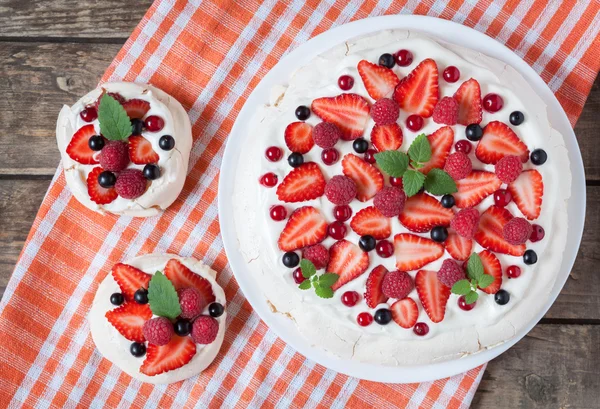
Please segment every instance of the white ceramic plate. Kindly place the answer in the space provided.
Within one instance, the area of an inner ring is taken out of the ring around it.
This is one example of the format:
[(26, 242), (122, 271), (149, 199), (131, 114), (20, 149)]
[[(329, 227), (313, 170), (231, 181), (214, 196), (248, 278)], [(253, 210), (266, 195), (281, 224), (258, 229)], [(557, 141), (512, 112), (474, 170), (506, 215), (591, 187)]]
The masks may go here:
[[(269, 327), (275, 331), (283, 340), (305, 356), (333, 370), (362, 379), (381, 382), (404, 383), (429, 381), (454, 375), (474, 368), (498, 356), (524, 337), (546, 313), (562, 289), (575, 260), (583, 231), (586, 197), (584, 170), (580, 152), (575, 135), (564, 111), (552, 92), (544, 82), (528, 64), (506, 47), (488, 36), (465, 26), (445, 20), (430, 17), (397, 15), (370, 18), (346, 24), (321, 34), (296, 49), (281, 60), (263, 79), (251, 94), (238, 116), (228, 139), (221, 168), (218, 196), (219, 216), (222, 238), (229, 262), (240, 287), (254, 309)], [(464, 358), (421, 366), (391, 367), (364, 363), (337, 358), (313, 347), (304, 339), (290, 320), (271, 312), (260, 289), (259, 284), (247, 271), (246, 265), (239, 250), (234, 221), (234, 213), (232, 200), (236, 170), (244, 140), (247, 136), (248, 125), (257, 107), (268, 102), (271, 86), (287, 83), (290, 75), (299, 65), (298, 61), (309, 61), (336, 45), (350, 39), (386, 29), (399, 29), (419, 31), (455, 44), (473, 49), (508, 63), (523, 75), (548, 106), (548, 116), (553, 127), (564, 136), (571, 164), (572, 178), (572, 195), (568, 205), (568, 218), (569, 226), (567, 243), (572, 244), (565, 250), (560, 272), (547, 303), (537, 316), (512, 339), (496, 347)]]

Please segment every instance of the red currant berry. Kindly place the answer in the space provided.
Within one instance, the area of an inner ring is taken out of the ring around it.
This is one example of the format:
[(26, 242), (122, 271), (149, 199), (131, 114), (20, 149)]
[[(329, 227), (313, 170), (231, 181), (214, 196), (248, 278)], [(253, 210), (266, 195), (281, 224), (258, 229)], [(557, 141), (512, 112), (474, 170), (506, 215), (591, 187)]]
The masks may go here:
[(396, 187), (403, 188), (403, 181), (401, 177), (390, 177), (389, 180), (390, 185)]
[(347, 205), (339, 205), (334, 207), (333, 212), (334, 217), (337, 221), (344, 222), (348, 220), (349, 220), (353, 213), (352, 209)]
[(283, 154), (282, 150), (278, 147), (274, 146), (271, 146), (266, 150), (265, 155), (268, 160), (272, 162), (276, 162), (280, 160), (282, 158)]
[(328, 232), (329, 236), (336, 240), (341, 240), (346, 236), (347, 232), (347, 228), (343, 223), (339, 221), (335, 221), (328, 226)]
[(91, 122), (97, 119), (97, 110), (93, 107), (86, 107), (85, 109), (80, 112), (80, 117), (86, 122)]
[(457, 81), (460, 77), (460, 72), (458, 68), (454, 66), (448, 66), (443, 72), (443, 77), (447, 83), (453, 83)]
[(458, 307), (465, 311), (469, 311), (473, 309), (475, 307), (476, 303), (476, 302), (469, 304), (467, 304), (465, 297), (466, 296), (460, 296), (458, 300)]
[(376, 247), (376, 251), (379, 256), (383, 258), (387, 258), (391, 257), (394, 253), (394, 246), (390, 241), (386, 240), (382, 240), (377, 243)]
[(521, 274), (521, 268), (513, 265), (508, 267), (506, 273), (509, 279), (510, 278), (518, 278)]
[(272, 173), (266, 173), (260, 178), (260, 182), (263, 186), (268, 187), (273, 187), (277, 184), (278, 180), (278, 178), (276, 174)]
[(503, 208), (508, 205), (511, 201), (512, 197), (511, 193), (507, 190), (503, 189), (500, 189), (495, 191), (494, 196), (494, 201), (496, 206)]
[(406, 120), (406, 126), (412, 131), (416, 132), (422, 129), (424, 122), (423, 118), (421, 116), (413, 114), (413, 115), (408, 116)]
[(472, 144), (467, 140), (462, 139), (456, 142), (455, 146), (455, 150), (458, 152), (462, 152), (468, 155), (471, 152), (472, 148)]
[(273, 220), (277, 221), (281, 221), (285, 219), (287, 215), (287, 211), (285, 207), (281, 205), (275, 205), (270, 208), (270, 215)]
[(341, 89), (345, 91), (349, 90), (353, 87), (354, 83), (354, 80), (352, 76), (348, 75), (343, 75), (339, 77), (338, 81), (338, 85)]
[(341, 300), (344, 305), (348, 307), (352, 307), (356, 305), (358, 302), (360, 298), (359, 294), (355, 291), (347, 291), (342, 295)]
[(371, 164), (372, 164), (376, 163), (375, 154), (378, 153), (375, 149), (369, 149), (365, 152), (364, 157), (365, 161)]
[(301, 268), (298, 268), (294, 270), (292, 274), (295, 282), (296, 284), (300, 284), (306, 280), (302, 273)]
[(419, 336), (424, 336), (428, 334), (429, 330), (428, 324), (420, 322), (418, 323), (416, 323), (413, 329), (414, 333)]
[(145, 123), (145, 125), (148, 131), (153, 132), (157, 132), (163, 129), (164, 125), (164, 121), (161, 117), (152, 115), (146, 118)]
[(373, 322), (373, 318), (371, 314), (367, 312), (361, 312), (357, 317), (357, 323), (361, 326), (365, 327), (369, 325)]
[(324, 164), (330, 166), (334, 164), (338, 161), (339, 157), (339, 152), (334, 148), (330, 148), (328, 149), (324, 149), (321, 154), (321, 157)]
[(483, 108), (487, 111), (491, 113), (494, 113), (502, 109), (503, 105), (503, 101), (502, 97), (496, 94), (492, 93), (490, 93), (485, 96), (483, 100)]
[(540, 225), (534, 224), (532, 226), (533, 230), (531, 235), (530, 236), (529, 240), (532, 242), (537, 242), (543, 239), (545, 235), (545, 231), (544, 230)]
[(396, 62), (398, 65), (403, 67), (408, 66), (412, 63), (413, 59), (413, 55), (410, 51), (403, 49), (397, 52), (395, 56), (396, 60)]

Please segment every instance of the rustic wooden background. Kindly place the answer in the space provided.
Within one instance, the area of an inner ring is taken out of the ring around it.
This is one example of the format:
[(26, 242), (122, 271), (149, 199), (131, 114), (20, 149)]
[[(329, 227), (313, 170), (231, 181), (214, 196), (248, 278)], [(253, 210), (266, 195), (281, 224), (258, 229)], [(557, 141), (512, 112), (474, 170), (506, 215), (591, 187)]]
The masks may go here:
[[(6, 286), (34, 218), (59, 161), (55, 140), (55, 120), (62, 104), (71, 104), (95, 86), (104, 71), (150, 5), (152, 1), (88, 0), (0, 0), (0, 297)], [(600, 88), (597, 80), (575, 131), (581, 147), (586, 171), (588, 204), (586, 218), (586, 228), (576, 264), (566, 285), (554, 306), (529, 335), (507, 352), (489, 364), (473, 404), (477, 408), (600, 408), (600, 268), (598, 264), (600, 257), (600, 144), (595, 140), (600, 131)]]

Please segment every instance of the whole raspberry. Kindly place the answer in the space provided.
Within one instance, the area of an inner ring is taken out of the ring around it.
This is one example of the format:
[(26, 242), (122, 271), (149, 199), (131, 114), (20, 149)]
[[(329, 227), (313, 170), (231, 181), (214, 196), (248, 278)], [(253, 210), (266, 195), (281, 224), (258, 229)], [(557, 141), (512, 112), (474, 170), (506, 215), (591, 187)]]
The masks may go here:
[[(126, 102), (126, 100), (123, 96), (118, 93), (113, 92), (109, 92), (108, 95), (112, 97), (116, 100), (121, 104), (122, 104)], [(94, 105), (98, 110), (100, 102), (102, 98), (106, 92), (107, 91), (103, 89), (101, 94), (96, 101)]]
[(134, 199), (140, 196), (145, 192), (147, 185), (147, 180), (143, 177), (143, 172), (137, 169), (127, 169), (118, 174), (118, 176), (115, 185), (115, 189), (118, 195), (126, 199)]
[(200, 344), (209, 344), (213, 342), (216, 338), (218, 333), (219, 328), (219, 324), (217, 320), (211, 316), (201, 315), (194, 322), (192, 328), (191, 336), (194, 342)]
[(329, 261), (329, 252), (322, 244), (318, 244), (313, 246), (308, 247), (303, 250), (303, 258), (304, 258), (312, 262), (317, 269), (321, 269), (326, 267)]
[(432, 117), (435, 122), (439, 124), (454, 125), (457, 123), (459, 112), (459, 106), (458, 102), (452, 97), (443, 97), (438, 103), (435, 107), (433, 113)]
[(204, 307), (204, 298), (196, 288), (191, 287), (189, 288), (181, 289), (177, 291), (179, 297), (179, 301), (180, 305), (182, 311), (180, 315), (183, 318), (188, 319), (192, 319), (196, 317), (201, 314)]
[(386, 125), (391, 124), (396, 122), (399, 116), (399, 105), (393, 100), (389, 98), (383, 98), (376, 101), (372, 106), (370, 112), (372, 117), (376, 124), (381, 125)]
[(461, 152), (456, 152), (451, 154), (447, 158), (446, 163), (443, 169), (455, 180), (460, 180), (465, 178), (471, 173), (472, 169), (472, 164), (470, 158), (465, 153)]
[(100, 164), (103, 169), (115, 172), (125, 169), (129, 163), (128, 144), (121, 141), (108, 141), (102, 149), (98, 157)]
[(402, 299), (407, 297), (414, 287), (414, 281), (408, 273), (399, 271), (394, 271), (386, 274), (383, 279), (382, 284), (382, 291), (385, 296), (391, 298)]
[(384, 216), (389, 217), (398, 216), (404, 208), (406, 200), (406, 195), (402, 189), (392, 186), (386, 186), (377, 193), (374, 198), (374, 205)]
[(169, 342), (174, 332), (173, 326), (169, 319), (165, 317), (157, 317), (149, 320), (145, 322), (142, 328), (142, 331), (145, 338), (149, 343), (160, 346), (165, 345)]
[(508, 184), (514, 181), (521, 173), (523, 169), (523, 165), (519, 157), (512, 155), (508, 155), (500, 159), (495, 166), (495, 173), (498, 178), (504, 183)]
[(458, 281), (465, 278), (465, 272), (461, 266), (453, 260), (449, 259), (445, 259), (440, 269), (437, 274), (438, 280), (443, 284), (450, 288)]
[(329, 201), (337, 205), (347, 205), (354, 199), (357, 193), (356, 185), (353, 180), (346, 176), (336, 175), (331, 178), (327, 183), (325, 189), (325, 194)]
[(529, 222), (524, 218), (519, 217), (515, 217), (506, 223), (503, 229), (503, 236), (506, 241), (511, 244), (516, 245), (524, 244), (528, 240), (530, 236), (533, 231), (533, 228)]
[(479, 213), (476, 209), (472, 208), (467, 208), (460, 211), (456, 214), (451, 222), (451, 227), (455, 230), (457, 234), (465, 238), (472, 239), (477, 231), (480, 217)]
[(341, 130), (335, 124), (327, 122), (322, 122), (313, 127), (313, 138), (316, 145), (324, 149), (332, 148), (338, 141), (341, 138), (342, 134)]

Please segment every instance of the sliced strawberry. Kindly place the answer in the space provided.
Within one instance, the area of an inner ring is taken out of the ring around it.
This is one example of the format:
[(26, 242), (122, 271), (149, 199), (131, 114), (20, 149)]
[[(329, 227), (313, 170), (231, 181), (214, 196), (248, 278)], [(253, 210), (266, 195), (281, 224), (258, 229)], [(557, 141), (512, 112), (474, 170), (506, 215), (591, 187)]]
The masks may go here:
[(97, 134), (92, 124), (86, 125), (79, 129), (73, 136), (66, 149), (66, 151), (70, 158), (82, 164), (97, 164), (100, 162), (93, 157), (96, 152), (91, 149), (88, 144), (90, 137)]
[(502, 280), (502, 269), (501, 264), (497, 257), (491, 252), (487, 250), (483, 250), (479, 255), (481, 259), (485, 274), (488, 274), (494, 277), (494, 281), (488, 287), (484, 288), (479, 288), (483, 291), (488, 294), (495, 294), (501, 288)]
[(458, 190), (454, 195), (455, 203), (457, 207), (462, 208), (472, 207), (477, 205), (487, 197), (495, 192), (500, 187), (502, 183), (493, 172), (475, 170), (469, 175), (463, 179), (456, 181), (456, 185)]
[(411, 298), (406, 298), (394, 302), (390, 308), (392, 314), (392, 318), (397, 324), (403, 328), (408, 329), (413, 327), (416, 323), (418, 319), (419, 312), (418, 307), (415, 301)]
[(369, 274), (366, 284), (366, 290), (364, 296), (366, 303), (370, 308), (374, 308), (378, 305), (387, 302), (388, 298), (383, 294), (382, 289), (382, 285), (383, 279), (388, 272), (388, 271), (383, 265), (379, 265), (372, 270)]
[(399, 271), (409, 271), (418, 269), (440, 258), (444, 252), (444, 247), (440, 244), (430, 239), (407, 233), (403, 233), (395, 236), (394, 240), (396, 260), (396, 266)]
[(370, 97), (376, 100), (391, 97), (400, 80), (396, 74), (389, 68), (375, 64), (365, 60), (361, 60), (357, 66), (359, 74)]
[(485, 248), (495, 252), (517, 256), (522, 256), (526, 248), (524, 244), (518, 245), (510, 245), (503, 237), (502, 231), (505, 224), (513, 218), (512, 214), (506, 209), (494, 206), (490, 206), (485, 212), (481, 214), (479, 225), (479, 229), (474, 237), (475, 241)]
[(438, 168), (443, 169), (447, 158), (454, 142), (454, 130), (449, 126), (444, 126), (427, 137), (430, 143), (432, 153), (431, 158), (420, 170), (422, 173), (427, 174), (432, 168)]
[(195, 273), (188, 268), (177, 259), (170, 259), (165, 266), (164, 273), (174, 286), (176, 290), (192, 287), (197, 289), (200, 293), (204, 301), (201, 305), (205, 306), (215, 301), (215, 296), (213, 292), (211, 283), (206, 279)]
[(371, 142), (380, 153), (388, 150), (395, 150), (399, 149), (403, 141), (403, 136), (401, 128), (396, 122), (388, 125), (375, 125), (372, 130), (371, 135)]
[(437, 103), (439, 98), (438, 75), (438, 70), (435, 61), (431, 59), (424, 59), (416, 68), (400, 81), (395, 90), (393, 97), (403, 110), (424, 117), (430, 117), (433, 113), (434, 108)]
[(89, 173), (87, 179), (87, 183), (88, 193), (92, 201), (98, 204), (106, 204), (110, 203), (115, 200), (119, 196), (114, 188), (105, 188), (101, 186), (98, 182), (98, 177), (104, 170), (100, 167), (96, 167)]
[(357, 187), (357, 199), (362, 202), (368, 201), (374, 197), (378, 191), (382, 189), (384, 184), (383, 176), (377, 168), (357, 156), (353, 154), (347, 154), (342, 161), (342, 167), (343, 173), (354, 181)]
[(419, 270), (415, 278), (415, 286), (422, 305), (432, 322), (437, 323), (441, 322), (444, 318), (445, 315), (446, 305), (451, 293), (450, 288), (442, 284), (437, 277), (437, 271)]
[(140, 304), (133, 302), (128, 302), (113, 310), (106, 312), (105, 316), (117, 331), (128, 340), (138, 342), (145, 342), (145, 338), (142, 331), (142, 328), (145, 322), (151, 319), (153, 314), (148, 304)]
[(345, 240), (340, 240), (333, 245), (330, 249), (330, 259), (327, 268), (327, 272), (338, 274), (340, 276), (338, 280), (332, 287), (334, 291), (356, 278), (365, 272), (369, 265), (369, 257), (367, 252), (363, 252), (357, 245)]
[(279, 248), (283, 251), (292, 251), (310, 246), (321, 242), (327, 237), (327, 222), (318, 209), (309, 206), (305, 206), (294, 211), (288, 220), (281, 234), (278, 242)]
[(470, 256), (472, 252), (473, 240), (468, 238), (465, 238), (459, 235), (453, 230), (449, 230), (448, 237), (444, 243), (446, 249), (453, 259), (461, 261), (466, 261)]
[(153, 344), (148, 345), (145, 359), (140, 368), (140, 372), (148, 376), (153, 376), (179, 368), (190, 362), (196, 353), (196, 345), (190, 336), (181, 337), (173, 335), (168, 344), (162, 346), (158, 346)]
[(540, 173), (535, 169), (523, 171), (516, 180), (508, 185), (508, 189), (512, 196), (514, 201), (521, 212), (528, 220), (533, 220), (539, 217), (541, 211), (542, 199), (544, 188), (542, 177)]
[(454, 214), (451, 209), (444, 208), (436, 198), (425, 193), (419, 193), (407, 199), (403, 210), (399, 217), (401, 224), (409, 230), (414, 232), (421, 233), (429, 231), (436, 226), (449, 226)]
[(482, 137), (478, 143), (475, 152), (476, 157), (481, 161), (488, 164), (495, 164), (505, 156), (512, 155), (520, 157), (523, 163), (527, 162), (529, 155), (529, 151), (527, 147), (512, 130), (504, 123), (497, 121), (492, 121), (485, 126)]
[(362, 96), (355, 94), (342, 94), (335, 97), (325, 97), (316, 99), (312, 102), (311, 109), (316, 115), (325, 121), (333, 123), (339, 127), (342, 132), (342, 140), (353, 140), (363, 135), (364, 129), (370, 116), (370, 110), (369, 103)]
[(147, 289), (151, 278), (151, 275), (144, 272), (132, 266), (118, 262), (112, 269), (111, 273), (114, 279), (120, 287), (122, 293), (128, 301), (133, 300), (134, 294), (136, 291), (142, 288)]
[(285, 142), (289, 149), (293, 152), (304, 154), (310, 151), (314, 145), (312, 134), (313, 127), (309, 124), (304, 122), (293, 122), (286, 127), (284, 136)]
[(292, 170), (284, 179), (277, 189), (277, 195), (280, 200), (286, 202), (299, 202), (316, 199), (324, 194), (326, 182), (324, 177), (318, 165), (313, 162), (308, 162)]
[(479, 124), (482, 120), (482, 108), (481, 91), (480, 86), (477, 80), (472, 78), (462, 83), (454, 95), (454, 98), (459, 102), (459, 114), (458, 123), (466, 126), (475, 123)]
[(144, 117), (150, 108), (150, 103), (146, 101), (139, 99), (132, 99), (122, 103), (122, 105), (130, 119), (140, 119)]
[(391, 220), (383, 215), (379, 210), (372, 206), (370, 206), (359, 211), (353, 218), (350, 224), (351, 227), (359, 236), (370, 235), (377, 240), (387, 239), (391, 234)]
[(159, 155), (153, 150), (151, 142), (141, 136), (129, 136), (129, 143), (128, 147), (130, 160), (135, 164), (144, 164), (157, 163), (159, 159)]

